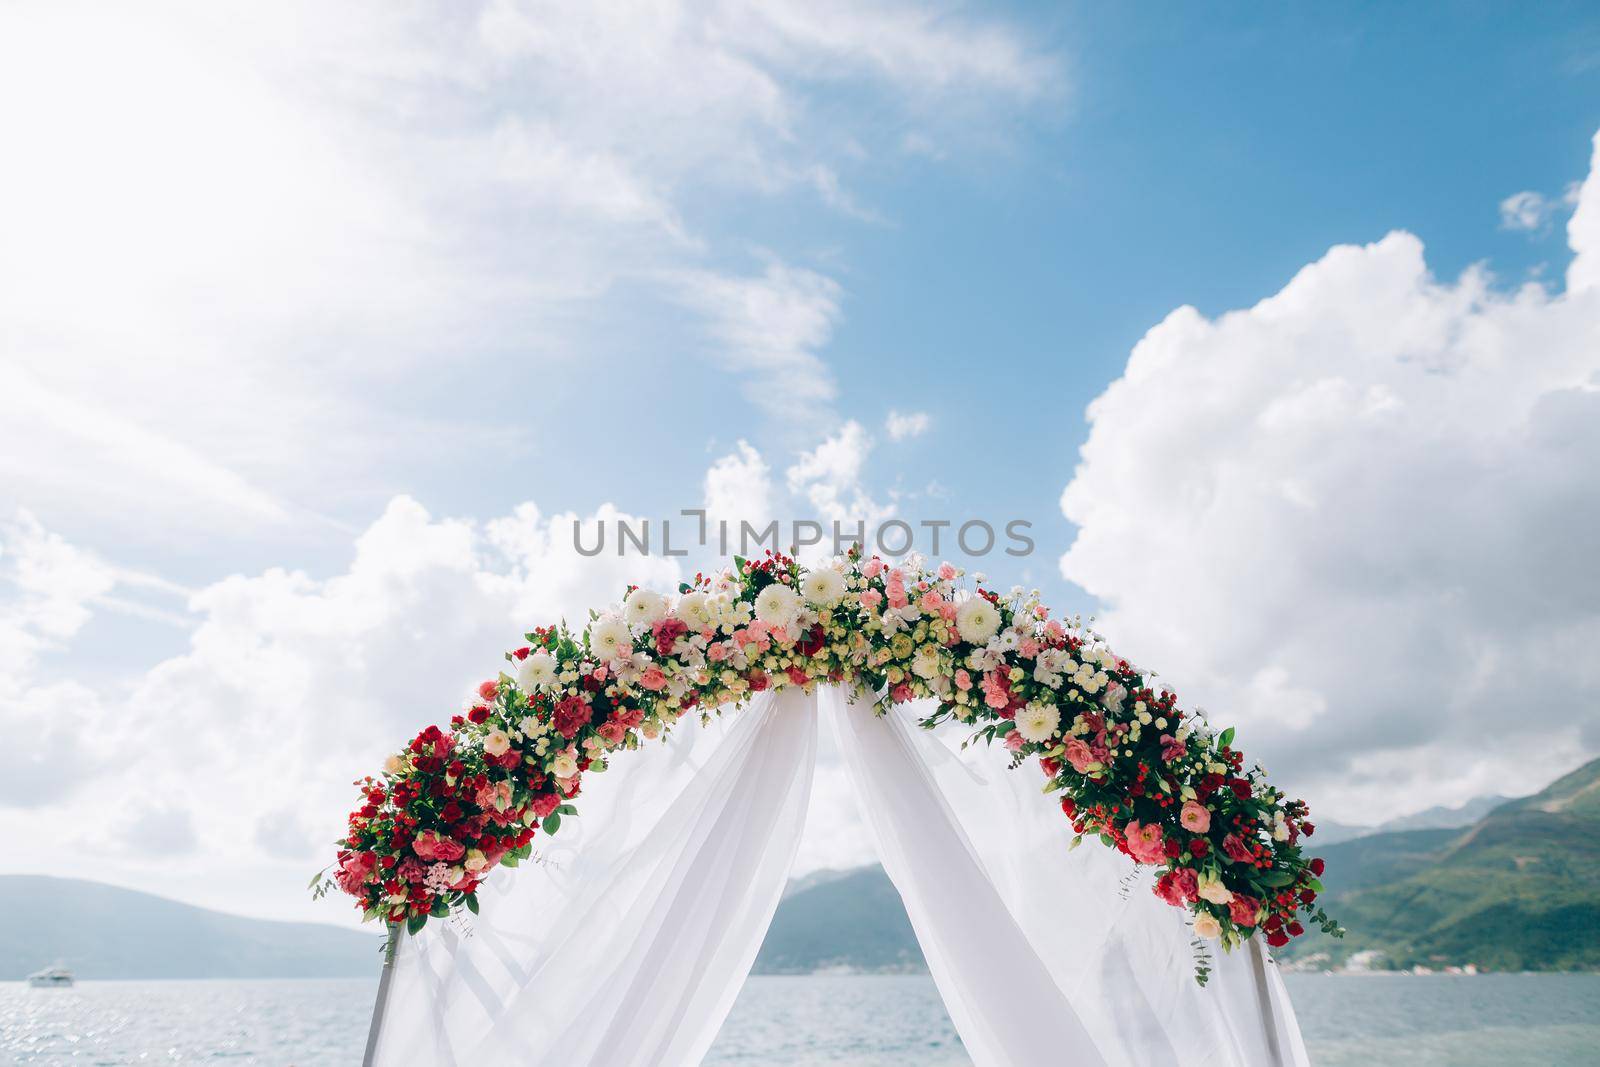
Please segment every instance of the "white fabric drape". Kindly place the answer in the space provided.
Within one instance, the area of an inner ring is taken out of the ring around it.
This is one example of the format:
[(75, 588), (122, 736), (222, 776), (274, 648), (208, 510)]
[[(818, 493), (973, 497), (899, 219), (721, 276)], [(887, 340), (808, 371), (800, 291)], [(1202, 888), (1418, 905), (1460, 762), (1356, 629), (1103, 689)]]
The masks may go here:
[(949, 741), (967, 734), (960, 726), (925, 732), (915, 722), (930, 706), (901, 706), (881, 718), (836, 691), (823, 700), (885, 868), (900, 891), (932, 972), (968, 1051), (980, 1067), (1057, 1064), (1180, 1065), (1206, 1067), (1310, 1064), (1281, 977), (1254, 942), (1247, 951), (1211, 952), (1214, 973), (1204, 989), (1194, 982), (1190, 933), (1180, 913), (1152, 896), (1149, 875), (1118, 854), (1091, 844), (1068, 853), (1070, 834), (1054, 801), (1040, 794), (1043, 779), (1026, 767), (1009, 771), (1005, 753), (980, 746), (959, 752)]
[[(553, 838), (538, 838), (537, 860), (495, 874), (480, 891), (482, 914), (461, 926), (435, 920), (417, 937), (402, 937), (382, 1009), (373, 1062), (381, 1067), (463, 1067), (485, 1063), (677, 1067), (697, 1064), (711, 1045), (749, 970), (788, 878), (807, 808), (816, 755), (816, 698), (788, 689), (705, 726), (685, 722), (663, 743), (618, 756), (610, 773), (587, 775), (579, 811)], [(831, 688), (821, 697), (886, 870), (898, 888), (951, 1017), (978, 1067), (1041, 1067), (1055, 1064), (1208, 1067), (1309, 1064), (1281, 978), (1255, 942), (1247, 951), (1213, 952), (1210, 985), (1196, 986), (1189, 932), (1181, 914), (1152, 896), (1148, 872), (1098, 845), (1067, 852), (1068, 827), (1034, 771), (1009, 771), (1003, 751), (955, 748), (962, 727), (922, 731), (914, 720), (927, 707), (899, 707), (883, 718)]]
[(697, 1064), (714, 1039), (748, 973), (788, 878), (807, 808), (815, 758), (815, 698), (788, 689), (703, 727), (684, 721), (664, 743), (617, 756), (609, 773), (586, 775), (579, 810), (553, 837), (537, 839), (538, 860), (496, 873), (480, 891), (481, 914), (461, 929), (435, 920), (418, 937), (403, 937), (390, 979), (373, 1061), (384, 1067), (451, 1067), (489, 1063), (649, 1067)]

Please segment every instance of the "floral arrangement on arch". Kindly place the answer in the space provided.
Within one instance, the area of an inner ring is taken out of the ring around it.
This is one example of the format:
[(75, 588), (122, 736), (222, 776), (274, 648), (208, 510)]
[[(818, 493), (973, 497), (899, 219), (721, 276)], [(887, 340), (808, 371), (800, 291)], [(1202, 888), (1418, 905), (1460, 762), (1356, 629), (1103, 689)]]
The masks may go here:
[(478, 908), (476, 889), (495, 866), (513, 867), (529, 856), (536, 833), (554, 834), (576, 808), (584, 775), (605, 770), (611, 755), (656, 739), (680, 724), (737, 708), (767, 689), (841, 682), (878, 695), (874, 710), (924, 697), (939, 702), (923, 726), (954, 719), (1007, 750), (1013, 767), (1035, 762), (1074, 832), (1071, 848), (1092, 838), (1158, 870), (1155, 895), (1190, 914), (1194, 934), (1230, 949), (1260, 932), (1274, 948), (1305, 932), (1301, 916), (1330, 933), (1342, 932), (1316, 903), (1324, 862), (1306, 856), (1300, 841), (1314, 832), (1305, 803), (1284, 797), (1233, 745), (1234, 730), (1215, 731), (1079, 623), (1054, 620), (1035, 594), (964, 588), (964, 572), (953, 566), (897, 565), (856, 553), (809, 569), (776, 552), (682, 585), (675, 598), (631, 587), (619, 609), (595, 616), (581, 633), (563, 625), (534, 629), (449, 727), (429, 726), (386, 762), (381, 777), (365, 779), (332, 873), (312, 880), (319, 897), (335, 886), (354, 897), (364, 916), (420, 930), (429, 918)]

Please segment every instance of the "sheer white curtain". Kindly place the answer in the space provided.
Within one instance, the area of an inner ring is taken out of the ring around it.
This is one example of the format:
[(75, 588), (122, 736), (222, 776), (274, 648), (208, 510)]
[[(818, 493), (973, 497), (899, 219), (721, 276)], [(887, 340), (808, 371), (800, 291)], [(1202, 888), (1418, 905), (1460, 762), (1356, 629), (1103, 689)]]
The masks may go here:
[(663, 743), (617, 756), (610, 772), (586, 775), (579, 816), (569, 818), (556, 836), (536, 839), (539, 861), (496, 873), (480, 892), (481, 914), (459, 928), (435, 920), (417, 937), (404, 937), (390, 977), (373, 1059), (378, 1065), (591, 1064), (619, 1067), (698, 1064), (713, 1040), (752, 964), (788, 877), (808, 804), (816, 746), (815, 698), (788, 689), (703, 727), (686, 721)]
[(1214, 974), (1204, 989), (1195, 984), (1189, 932), (1180, 912), (1152, 896), (1148, 871), (1093, 842), (1068, 853), (1070, 831), (1053, 800), (1040, 794), (1043, 778), (1028, 765), (1011, 772), (1004, 751), (955, 747), (968, 732), (957, 726), (924, 732), (915, 721), (929, 706), (900, 706), (882, 719), (834, 691), (822, 700), (883, 860), (905, 903), (932, 972), (968, 1051), (979, 1065), (1091, 1064), (1300, 1065), (1309, 1063), (1281, 978), (1260, 950), (1212, 953)]

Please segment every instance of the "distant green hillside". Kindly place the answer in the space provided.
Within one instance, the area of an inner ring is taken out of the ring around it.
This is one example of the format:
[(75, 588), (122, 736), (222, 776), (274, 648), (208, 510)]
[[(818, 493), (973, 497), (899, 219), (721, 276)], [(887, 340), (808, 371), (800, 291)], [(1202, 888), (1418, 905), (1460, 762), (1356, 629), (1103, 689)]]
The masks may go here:
[(1600, 759), (1561, 778), (1539, 794), (1502, 804), (1466, 830), (1431, 830), (1379, 834), (1320, 849), (1327, 862), (1328, 907), (1350, 931), (1342, 942), (1310, 936), (1295, 943), (1291, 955), (1302, 957), (1325, 951), (1337, 962), (1362, 949), (1379, 949), (1392, 967), (1470, 965), (1496, 970), (1563, 970), (1600, 968)]
[(37, 876), (0, 876), (0, 980), (18, 980), (35, 970), (60, 962), (84, 979), (376, 976), (380, 965), (380, 936), (327, 925), (257, 920), (210, 911), (141, 892), (88, 881)]
[(925, 972), (927, 967), (898, 893), (880, 865), (829, 873), (794, 886), (780, 905), (755, 963), (754, 974), (804, 973), (831, 968), (885, 972)]

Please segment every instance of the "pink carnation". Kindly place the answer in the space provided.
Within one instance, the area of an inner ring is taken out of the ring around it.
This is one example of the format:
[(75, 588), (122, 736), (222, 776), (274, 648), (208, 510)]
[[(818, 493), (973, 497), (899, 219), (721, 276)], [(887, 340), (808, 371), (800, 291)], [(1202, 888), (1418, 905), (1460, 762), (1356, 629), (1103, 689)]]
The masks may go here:
[(462, 858), (466, 851), (460, 842), (430, 830), (418, 834), (413, 843), (413, 849), (421, 859), (431, 861), (453, 862)]
[(666, 686), (667, 680), (663, 671), (658, 666), (652, 665), (641, 674), (639, 681), (641, 686), (650, 691), (659, 691)]
[(955, 567), (948, 562), (944, 562), (939, 566), (938, 573), (940, 579), (947, 581), (954, 580), (957, 575), (957, 571)]
[(335, 879), (342, 891), (352, 895), (361, 895), (363, 885), (376, 867), (376, 857), (370, 852), (350, 853), (342, 859), (335, 874)]
[(1250, 864), (1254, 862), (1254, 855), (1237, 834), (1227, 834), (1222, 843), (1222, 847), (1225, 854), (1232, 862)]

